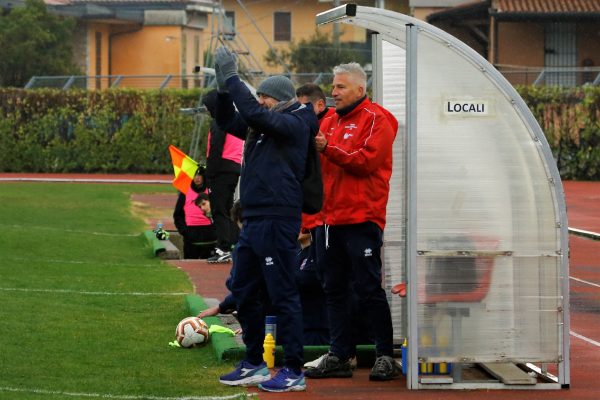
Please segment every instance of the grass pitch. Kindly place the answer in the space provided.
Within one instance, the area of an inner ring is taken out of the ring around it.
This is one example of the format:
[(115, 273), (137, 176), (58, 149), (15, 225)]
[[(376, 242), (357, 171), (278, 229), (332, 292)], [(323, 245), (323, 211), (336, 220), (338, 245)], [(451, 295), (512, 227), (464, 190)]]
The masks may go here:
[(230, 370), (232, 365), (218, 363), (211, 347), (179, 349), (169, 347), (177, 323), (185, 316), (184, 295), (192, 292), (192, 285), (183, 272), (153, 257), (141, 233), (147, 226), (131, 213), (131, 193), (172, 191), (171, 187), (164, 185), (144, 185), (57, 183), (0, 183), (0, 399), (145, 399), (163, 400), (205, 398), (244, 398), (244, 389), (226, 387), (218, 383), (218, 376)]

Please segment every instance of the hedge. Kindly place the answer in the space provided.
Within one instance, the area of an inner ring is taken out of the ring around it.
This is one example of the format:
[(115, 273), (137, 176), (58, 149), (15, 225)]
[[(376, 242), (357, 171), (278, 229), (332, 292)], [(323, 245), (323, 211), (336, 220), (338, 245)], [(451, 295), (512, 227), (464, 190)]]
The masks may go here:
[[(199, 89), (183, 90), (156, 90), (112, 89), (98, 91), (42, 89), (0, 89), (0, 171), (7, 172), (171, 173), (172, 169), (167, 148), (170, 143), (188, 152), (195, 123), (193, 116), (181, 114), (178, 109), (197, 106), (200, 93)], [(600, 180), (600, 86), (569, 88), (527, 86), (516, 88), (532, 111), (545, 133), (563, 179)], [(204, 154), (205, 136), (200, 153)]]
[(528, 105), (543, 130), (551, 148), (562, 179), (588, 180), (600, 180), (600, 86), (588, 86), (566, 89), (555, 87), (546, 87), (528, 86), (516, 88)]
[(169, 144), (174, 144), (185, 152), (189, 151), (195, 120), (193, 116), (182, 114), (178, 109), (198, 106), (200, 90), (156, 90), (152, 91), (124, 89), (98, 91), (42, 89), (34, 90), (12, 89), (0, 89), (0, 172), (74, 172), (97, 173), (169, 173), (173, 171), (168, 150)]

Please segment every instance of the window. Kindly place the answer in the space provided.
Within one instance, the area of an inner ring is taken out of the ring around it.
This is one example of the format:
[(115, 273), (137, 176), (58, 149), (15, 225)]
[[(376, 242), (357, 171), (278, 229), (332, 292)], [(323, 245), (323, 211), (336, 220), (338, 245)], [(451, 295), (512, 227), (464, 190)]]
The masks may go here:
[(225, 11), (223, 26), (224, 38), (226, 40), (235, 40), (235, 30), (236, 24), (235, 15), (235, 11)]
[(274, 41), (291, 41), (291, 12), (274, 12)]
[(95, 70), (96, 80), (95, 85), (97, 89), (101, 89), (101, 81), (98, 76), (102, 75), (102, 32), (95, 32)]
[(225, 11), (225, 30), (232, 33), (235, 31), (236, 23), (235, 15), (235, 11)]
[(195, 35), (194, 38), (194, 50), (193, 48), (194, 54), (194, 64), (195, 66), (200, 64), (200, 39), (199, 35)]

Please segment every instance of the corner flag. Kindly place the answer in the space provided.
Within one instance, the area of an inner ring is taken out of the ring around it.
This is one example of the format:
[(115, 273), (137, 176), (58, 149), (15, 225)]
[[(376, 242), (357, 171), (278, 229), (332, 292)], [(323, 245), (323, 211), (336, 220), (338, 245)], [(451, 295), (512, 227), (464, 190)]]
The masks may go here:
[(173, 186), (183, 193), (186, 194), (192, 182), (194, 176), (198, 168), (198, 163), (174, 146), (170, 144), (169, 149), (173, 165), (175, 177), (172, 182)]

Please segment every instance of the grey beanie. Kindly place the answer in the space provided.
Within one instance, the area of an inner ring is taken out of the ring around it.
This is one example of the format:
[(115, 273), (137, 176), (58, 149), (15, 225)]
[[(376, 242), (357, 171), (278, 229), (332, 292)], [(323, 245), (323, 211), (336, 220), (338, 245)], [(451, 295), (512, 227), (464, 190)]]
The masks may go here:
[(293, 99), (296, 95), (294, 86), (290, 79), (282, 75), (270, 76), (272, 77), (267, 78), (261, 82), (256, 92), (258, 94), (262, 94), (273, 98), (279, 101), (287, 101)]

